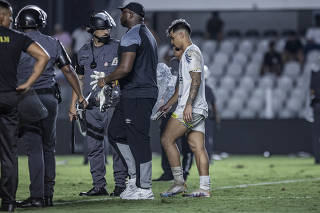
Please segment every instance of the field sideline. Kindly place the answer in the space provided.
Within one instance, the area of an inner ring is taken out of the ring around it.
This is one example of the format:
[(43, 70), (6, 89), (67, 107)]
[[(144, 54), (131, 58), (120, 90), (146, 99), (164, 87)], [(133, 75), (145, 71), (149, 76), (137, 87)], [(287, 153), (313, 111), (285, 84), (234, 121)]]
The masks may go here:
[[(91, 198), (78, 196), (79, 192), (86, 191), (91, 188), (91, 177), (89, 171), (89, 166), (82, 165), (82, 156), (57, 156), (57, 174), (54, 200), (55, 206), (51, 208), (31, 209), (17, 209), (18, 212), (59, 212), (126, 212), (130, 213), (155, 212), (215, 212), (219, 213), (248, 212), (264, 212), (268, 213), (285, 212), (295, 213), (310, 212), (320, 212), (320, 165), (313, 165), (313, 158), (298, 158), (283, 156), (273, 156), (269, 159), (258, 156), (232, 156), (221, 161), (217, 161), (210, 167), (210, 173), (213, 178), (213, 184), (212, 197), (203, 199), (178, 197), (161, 199), (159, 193), (169, 187), (170, 182), (153, 182), (153, 191), (156, 197), (154, 201), (124, 201), (118, 198), (98, 197)], [(24, 156), (19, 158), (19, 186), (17, 194), (17, 201), (29, 196), (28, 188), (29, 182), (27, 163), (27, 158)], [(187, 182), (189, 191), (196, 189), (199, 183), (196, 168), (194, 164)], [(110, 157), (106, 176), (108, 183), (107, 189), (110, 193), (114, 187), (112, 172), (112, 161)], [(153, 179), (161, 175), (160, 157), (153, 157)]]

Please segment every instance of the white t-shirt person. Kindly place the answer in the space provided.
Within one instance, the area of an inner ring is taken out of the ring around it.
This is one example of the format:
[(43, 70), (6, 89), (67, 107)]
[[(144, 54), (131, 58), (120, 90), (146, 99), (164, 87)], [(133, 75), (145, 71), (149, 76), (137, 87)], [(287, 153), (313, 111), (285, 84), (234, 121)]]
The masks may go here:
[(320, 27), (311, 27), (313, 28), (309, 28), (307, 31), (306, 36), (307, 40), (310, 40), (315, 42), (316, 44), (320, 45)]
[(183, 115), (184, 110), (189, 96), (191, 84), (192, 79), (189, 72), (201, 72), (201, 83), (198, 92), (197, 96), (192, 106), (192, 113), (194, 113), (202, 115), (206, 118), (208, 115), (208, 106), (205, 97), (205, 90), (204, 67), (204, 61), (200, 49), (196, 45), (192, 44), (192, 45), (188, 46), (182, 56), (180, 61), (179, 68), (179, 89), (178, 104), (176, 109), (175, 114), (179, 116)]

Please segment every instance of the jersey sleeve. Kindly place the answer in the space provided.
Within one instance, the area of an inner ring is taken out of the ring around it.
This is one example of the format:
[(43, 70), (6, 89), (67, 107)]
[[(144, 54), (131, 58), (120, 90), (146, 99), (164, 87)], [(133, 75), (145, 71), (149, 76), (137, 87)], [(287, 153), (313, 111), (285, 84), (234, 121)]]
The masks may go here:
[(26, 52), (28, 48), (34, 41), (32, 39), (25, 35), (21, 34), (22, 38), (22, 49), (25, 53)]
[(139, 31), (137, 29), (133, 29), (135, 30), (129, 32), (122, 37), (120, 43), (120, 47), (121, 45), (122, 52), (137, 52), (138, 49), (141, 43), (141, 39), (139, 35)]
[(197, 51), (191, 49), (187, 51), (184, 56), (187, 62), (188, 66), (188, 72), (202, 72), (202, 60), (201, 53)]

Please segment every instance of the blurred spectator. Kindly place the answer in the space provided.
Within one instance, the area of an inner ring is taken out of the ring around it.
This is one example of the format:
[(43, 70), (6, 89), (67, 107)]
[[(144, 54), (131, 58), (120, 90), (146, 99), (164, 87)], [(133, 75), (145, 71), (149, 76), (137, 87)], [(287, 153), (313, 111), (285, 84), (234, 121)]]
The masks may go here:
[(266, 73), (273, 73), (279, 76), (281, 73), (283, 64), (282, 63), (281, 55), (275, 49), (275, 41), (271, 41), (269, 44), (269, 48), (268, 52), (265, 53), (264, 58), (263, 65), (261, 71), (261, 75), (263, 75)]
[(223, 34), (224, 22), (220, 19), (219, 14), (218, 12), (212, 12), (212, 14), (211, 18), (207, 21), (206, 30), (206, 37), (207, 39), (211, 39), (219, 41), (221, 41), (223, 37)]
[(300, 39), (296, 33), (292, 33), (288, 38), (285, 45), (284, 52), (284, 62), (293, 61), (297, 61), (301, 63), (302, 65), (303, 59), (303, 45)]
[(54, 35), (53, 37), (57, 39), (61, 42), (68, 54), (68, 55), (72, 56), (72, 47), (71, 49), (72, 43), (72, 39), (69, 33), (65, 31), (63, 31), (63, 28), (61, 24), (57, 23), (54, 27)]
[(319, 14), (315, 16), (315, 26), (308, 29), (306, 35), (307, 42), (306, 49), (306, 54), (310, 51), (314, 49), (316, 49), (320, 50), (320, 14)]
[(86, 31), (86, 27), (84, 26), (82, 26), (77, 28), (73, 31), (72, 36), (73, 41), (72, 46), (73, 47), (72, 49), (74, 53), (77, 53), (83, 45), (89, 42), (92, 37), (91, 34)]

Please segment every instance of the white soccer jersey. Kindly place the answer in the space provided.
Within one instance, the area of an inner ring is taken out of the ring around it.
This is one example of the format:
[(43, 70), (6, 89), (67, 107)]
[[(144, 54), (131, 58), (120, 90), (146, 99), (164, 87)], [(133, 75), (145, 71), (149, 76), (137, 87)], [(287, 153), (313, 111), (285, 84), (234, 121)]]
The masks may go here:
[(205, 97), (205, 86), (204, 71), (203, 73), (204, 67), (204, 61), (200, 49), (196, 45), (192, 44), (192, 45), (188, 46), (184, 52), (181, 58), (179, 66), (179, 92), (178, 103), (177, 107), (175, 111), (176, 114), (183, 114), (189, 95), (190, 91), (191, 83), (192, 79), (189, 72), (201, 72), (201, 84), (196, 98), (194, 102), (192, 107), (193, 111), (191, 112), (203, 115), (206, 117), (208, 116), (208, 106)]

